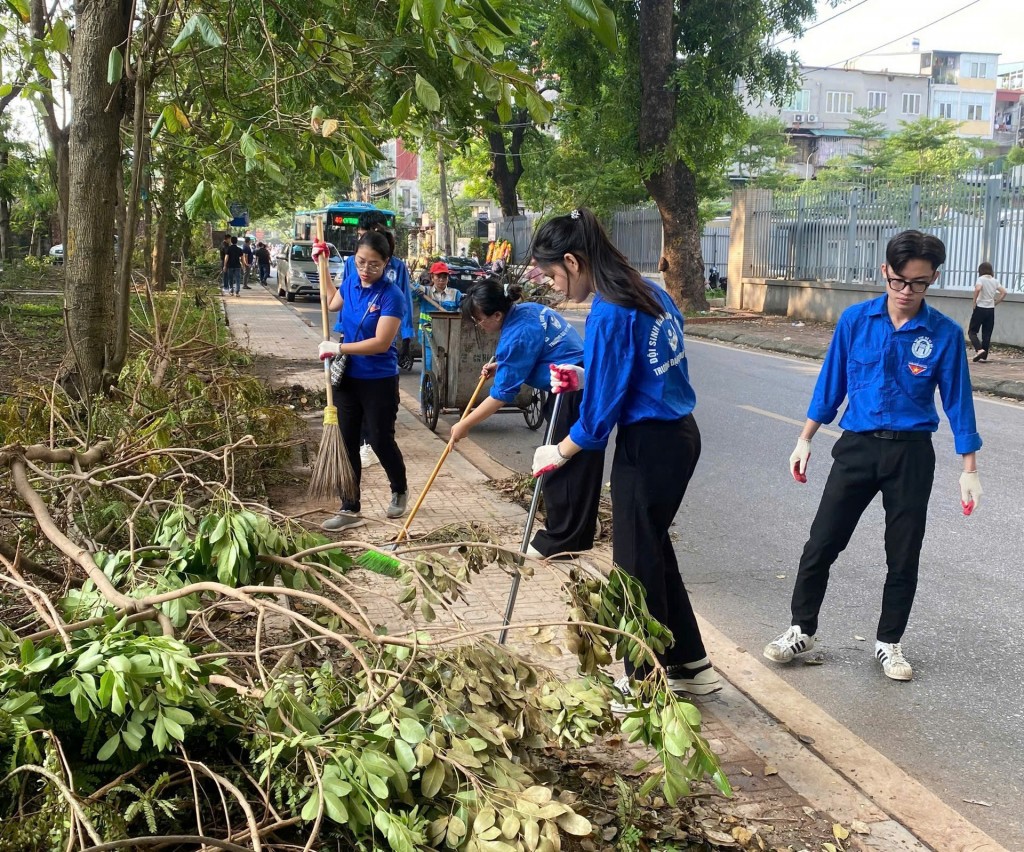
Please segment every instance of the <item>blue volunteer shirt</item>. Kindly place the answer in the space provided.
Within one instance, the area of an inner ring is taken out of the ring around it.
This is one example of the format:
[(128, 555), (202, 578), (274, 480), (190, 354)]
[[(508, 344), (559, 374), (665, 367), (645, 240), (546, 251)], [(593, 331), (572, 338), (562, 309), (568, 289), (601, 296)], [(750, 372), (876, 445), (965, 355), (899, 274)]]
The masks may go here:
[[(403, 311), (400, 328), (399, 337), (404, 340), (415, 336), (411, 283), (407, 265), (400, 259), (394, 256), (389, 260), (384, 273), (384, 279), (398, 287), (403, 296)], [(342, 275), (343, 283), (353, 278), (358, 286), (359, 282), (354, 255), (350, 255), (345, 258)], [(338, 332), (342, 330), (340, 316), (334, 327), (334, 331)]]
[(495, 355), (497, 367), (490, 396), (505, 403), (512, 403), (523, 384), (540, 389), (550, 388), (550, 365), (565, 363), (579, 365), (583, 359), (583, 343), (579, 334), (565, 318), (550, 308), (537, 303), (527, 302), (514, 305), (503, 322)]
[(937, 387), (954, 436), (956, 452), (963, 455), (980, 449), (983, 441), (977, 431), (970, 378), (962, 331), (954, 321), (923, 302), (918, 314), (896, 331), (888, 315), (885, 295), (846, 309), (841, 316), (817, 381), (807, 415), (812, 421), (832, 423), (844, 398), (849, 400), (839, 426), (851, 432), (867, 432), (879, 430), (936, 432), (939, 420), (933, 396)]
[[(366, 340), (375, 337), (378, 323), (381, 317), (402, 317), (404, 299), (398, 287), (383, 278), (370, 287), (363, 287), (357, 277), (354, 281), (347, 277), (343, 280), (341, 289), (344, 303), (339, 315), (339, 322), (344, 341), (350, 343)], [(398, 357), (397, 348), (393, 341), (386, 352), (373, 355), (351, 355), (346, 374), (358, 379), (375, 379), (391, 377), (398, 375)]]
[(613, 427), (629, 425), (644, 420), (672, 421), (691, 413), (695, 405), (695, 394), (689, 382), (683, 335), (683, 317), (666, 292), (647, 281), (664, 311), (656, 317), (633, 308), (614, 305), (595, 295), (586, 327), (584, 396), (579, 419), (570, 429), (570, 438), (586, 451), (605, 448)]

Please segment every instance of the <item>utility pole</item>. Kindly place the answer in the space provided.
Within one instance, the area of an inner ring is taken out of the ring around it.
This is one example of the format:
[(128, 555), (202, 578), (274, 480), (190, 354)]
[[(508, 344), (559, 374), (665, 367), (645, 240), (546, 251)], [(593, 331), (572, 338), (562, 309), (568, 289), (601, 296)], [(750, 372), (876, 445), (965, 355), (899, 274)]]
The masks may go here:
[(440, 215), (437, 227), (437, 246), (439, 253), (446, 255), (451, 254), (450, 247), (450, 233), (448, 193), (445, 154), (442, 141), (438, 141), (437, 148), (439, 173)]

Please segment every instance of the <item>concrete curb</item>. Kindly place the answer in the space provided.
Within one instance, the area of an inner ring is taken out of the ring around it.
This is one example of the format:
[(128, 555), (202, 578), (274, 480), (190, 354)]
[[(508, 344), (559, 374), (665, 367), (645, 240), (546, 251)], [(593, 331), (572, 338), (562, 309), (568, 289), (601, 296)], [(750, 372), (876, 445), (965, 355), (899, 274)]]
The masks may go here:
[[(692, 325), (687, 323), (684, 329), (686, 335), (749, 348), (799, 356), (823, 361), (826, 349), (820, 345), (781, 340), (776, 336), (742, 332), (719, 328), (710, 328), (697, 324)], [(1024, 381), (990, 379), (985, 377), (972, 375), (972, 387), (975, 391), (1016, 400), (1024, 400)]]
[[(777, 760), (781, 772), (786, 766), (806, 777), (806, 771), (794, 765), (794, 752), (810, 750), (823, 763), (863, 795), (879, 810), (907, 828), (920, 841), (941, 852), (1009, 852), (891, 761), (844, 727), (758, 660), (698, 615), (702, 635), (717, 669), (741, 692), (763, 711), (781, 724), (791, 737), (793, 748), (774, 746), (783, 756)], [(816, 790), (801, 789), (799, 778), (786, 777), (787, 781), (812, 802), (824, 798), (821, 808), (840, 818), (843, 808), (849, 809), (849, 803), (836, 799), (835, 792), (824, 786)], [(869, 824), (885, 821), (854, 815)]]

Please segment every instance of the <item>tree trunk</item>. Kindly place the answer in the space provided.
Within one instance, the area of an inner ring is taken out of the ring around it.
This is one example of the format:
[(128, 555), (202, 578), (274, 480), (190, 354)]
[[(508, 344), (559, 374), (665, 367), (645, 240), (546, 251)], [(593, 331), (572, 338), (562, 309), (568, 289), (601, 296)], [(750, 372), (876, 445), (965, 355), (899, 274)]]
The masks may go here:
[[(59, 126), (53, 102), (50, 98), (41, 98), (36, 102), (42, 106), (41, 115), (54, 156), (55, 172), (52, 176), (57, 193), (61, 240), (66, 243), (69, 196), (69, 128)], [(30, 30), (33, 38), (41, 42), (45, 36), (45, 24), (47, 17), (44, 0), (30, 0)], [(39, 82), (46, 91), (50, 91), (50, 81), (40, 75)]]
[(676, 37), (675, 0), (644, 0), (639, 5), (639, 51), (641, 59), (641, 96), (639, 130), (639, 147), (641, 158), (659, 163), (660, 167), (645, 180), (645, 185), (658, 207), (663, 221), (665, 244), (663, 253), (668, 262), (665, 279), (666, 288), (683, 310), (706, 310), (708, 306), (704, 286), (703, 263), (700, 244), (701, 228), (698, 216), (698, 199), (695, 176), (673, 149), (672, 136), (676, 122), (676, 102), (679, 95), (672, 80), (676, 62)]
[(166, 260), (168, 237), (168, 218), (161, 210), (158, 215), (152, 255), (151, 278), (152, 286), (154, 291), (161, 291), (166, 290), (167, 283), (165, 275), (167, 266)]
[(451, 254), (450, 243), (450, 216), (448, 194), (446, 161), (442, 142), (438, 142), (438, 163), (439, 171), (441, 215), (437, 226), (438, 232), (437, 246), (439, 253), (447, 255)]
[[(0, 261), (11, 261), (10, 250), (11, 235), (10, 230), (10, 222), (11, 208), (10, 199), (5, 193), (0, 195)], [(0, 148), (0, 172), (5, 171), (9, 163), (9, 149), (3, 144)]]
[(527, 110), (516, 110), (513, 114), (513, 129), (508, 146), (497, 112), (493, 110), (487, 117), (492, 126), (487, 135), (490, 147), (491, 174), (497, 193), (502, 214), (505, 218), (519, 216), (517, 189), (518, 183), (524, 172), (521, 151), (530, 120)]
[(65, 235), (65, 296), (68, 309), (67, 330), (70, 344), (62, 375), (63, 386), (84, 397), (109, 388), (116, 376), (112, 370), (115, 309), (114, 251), (114, 223), (122, 177), (120, 131), (124, 100), (121, 82), (112, 86), (106, 82), (108, 58), (114, 46), (123, 47), (129, 31), (130, 3), (120, 0), (85, 0), (77, 5), (70, 83), (72, 106), (69, 141), (69, 170), (67, 224)]

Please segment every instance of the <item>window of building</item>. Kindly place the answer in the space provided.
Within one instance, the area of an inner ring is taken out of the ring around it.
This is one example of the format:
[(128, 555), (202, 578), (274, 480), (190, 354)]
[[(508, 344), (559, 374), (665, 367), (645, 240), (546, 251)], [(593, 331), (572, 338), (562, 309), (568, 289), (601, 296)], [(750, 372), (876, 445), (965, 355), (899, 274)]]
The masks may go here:
[(826, 95), (826, 113), (844, 113), (848, 114), (853, 112), (853, 93), (849, 92), (841, 92), (829, 91)]
[(970, 72), (969, 76), (972, 78), (987, 78), (988, 72), (987, 63), (981, 62), (970, 62)]
[(953, 103), (937, 103), (937, 117), (951, 120), (953, 117)]
[(791, 111), (801, 113), (805, 113), (810, 111), (810, 96), (811, 94), (809, 90), (801, 90), (794, 93), (784, 108), (787, 111)]
[(904, 93), (902, 99), (902, 113), (905, 115), (919, 115), (921, 107), (921, 95), (912, 93)]
[(402, 188), (402, 205), (404, 209), (409, 209), (411, 206), (411, 188)]
[(967, 107), (967, 120), (972, 121), (981, 121), (986, 120), (984, 105), (979, 104), (969, 104)]
[(868, 103), (867, 108), (872, 111), (885, 111), (887, 108), (887, 92), (881, 91), (868, 91)]

